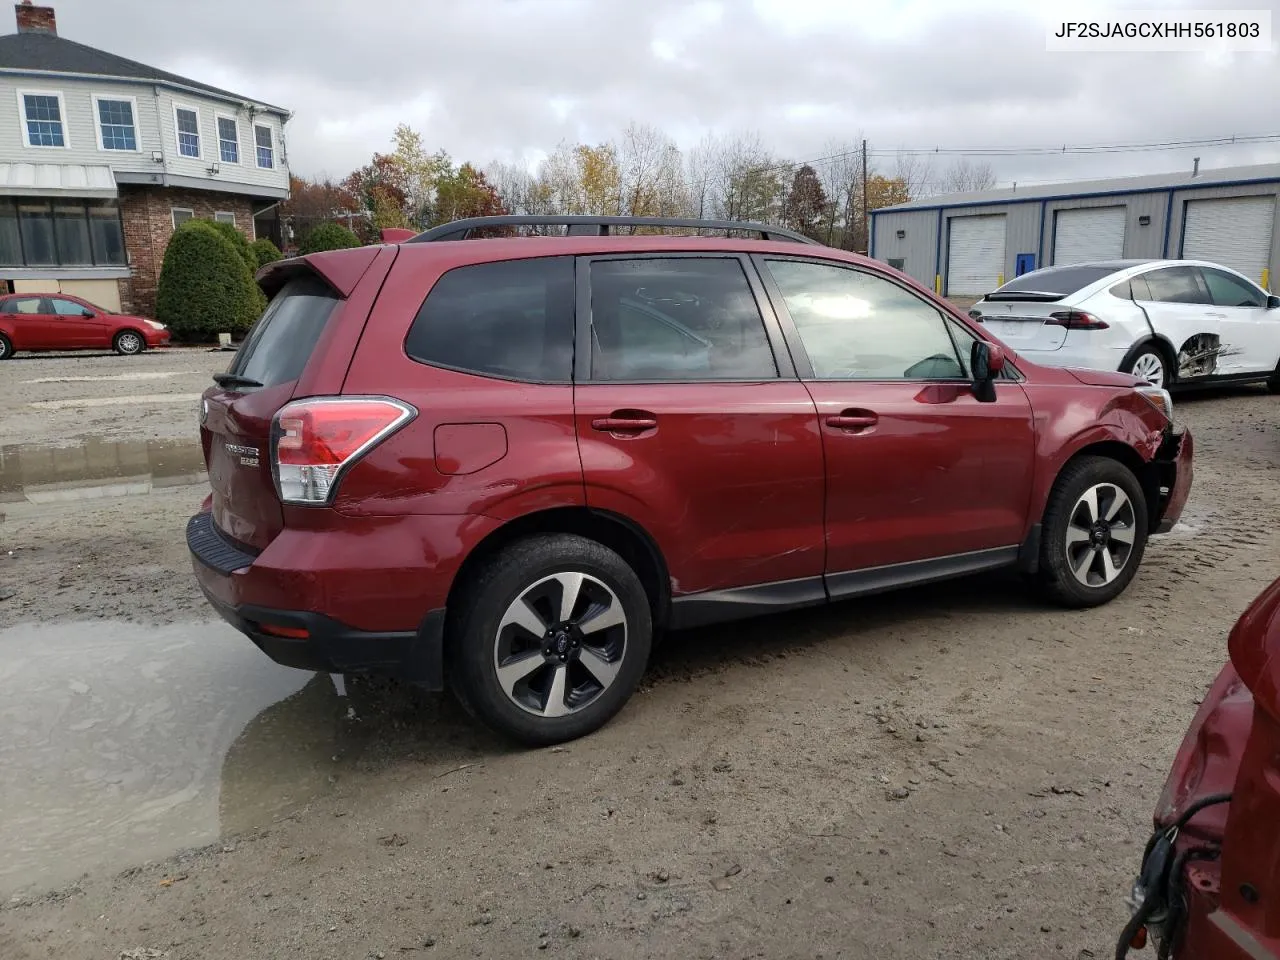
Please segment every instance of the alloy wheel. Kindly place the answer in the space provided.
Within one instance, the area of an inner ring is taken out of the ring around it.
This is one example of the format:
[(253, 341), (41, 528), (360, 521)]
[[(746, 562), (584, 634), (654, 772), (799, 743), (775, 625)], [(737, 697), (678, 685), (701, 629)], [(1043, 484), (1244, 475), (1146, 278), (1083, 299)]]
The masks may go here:
[(1164, 387), (1165, 371), (1163, 360), (1159, 355), (1153, 352), (1147, 352), (1138, 357), (1134, 363), (1131, 372), (1134, 375), (1157, 387)]
[(1122, 488), (1112, 483), (1102, 483), (1093, 486), (1084, 492), (1072, 509), (1066, 530), (1065, 550), (1068, 564), (1076, 580), (1088, 587), (1103, 587), (1115, 581), (1129, 560), (1133, 550), (1136, 527), (1136, 517), (1132, 501)]
[(117, 339), (118, 347), (121, 352), (127, 354), (133, 354), (139, 352), (142, 346), (141, 338), (137, 334), (127, 332), (119, 335)]
[(521, 592), (509, 606), (499, 623), (494, 648), (494, 665), (499, 686), (512, 702), (527, 712), (543, 718), (561, 717), (576, 713), (597, 700), (617, 680), (626, 651), (628, 623), (621, 601), (612, 589), (595, 576), (579, 572), (562, 572), (543, 578)]

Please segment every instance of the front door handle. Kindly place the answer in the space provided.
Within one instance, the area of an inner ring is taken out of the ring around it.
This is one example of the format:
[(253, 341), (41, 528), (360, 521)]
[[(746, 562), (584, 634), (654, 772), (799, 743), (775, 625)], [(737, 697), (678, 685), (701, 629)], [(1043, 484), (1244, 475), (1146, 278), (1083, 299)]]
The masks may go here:
[(629, 415), (616, 413), (610, 416), (591, 420), (591, 427), (597, 431), (613, 433), (635, 433), (655, 429), (659, 426), (657, 419), (651, 415), (641, 414)]
[(874, 412), (862, 410), (846, 410), (840, 414), (827, 417), (825, 422), (830, 428), (853, 432), (858, 432), (875, 426), (878, 422), (878, 417)]

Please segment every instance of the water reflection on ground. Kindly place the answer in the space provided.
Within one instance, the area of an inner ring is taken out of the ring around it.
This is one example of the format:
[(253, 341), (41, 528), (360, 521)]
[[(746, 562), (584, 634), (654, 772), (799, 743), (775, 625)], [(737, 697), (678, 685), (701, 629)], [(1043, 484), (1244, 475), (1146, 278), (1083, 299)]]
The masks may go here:
[(276, 666), (233, 629), (221, 623), (195, 623), (153, 627), (111, 622), (18, 625), (0, 633), (0, 895), (62, 884), (93, 868), (121, 868), (215, 841), (220, 835), (265, 824), (329, 789), (347, 709), (329, 677)]

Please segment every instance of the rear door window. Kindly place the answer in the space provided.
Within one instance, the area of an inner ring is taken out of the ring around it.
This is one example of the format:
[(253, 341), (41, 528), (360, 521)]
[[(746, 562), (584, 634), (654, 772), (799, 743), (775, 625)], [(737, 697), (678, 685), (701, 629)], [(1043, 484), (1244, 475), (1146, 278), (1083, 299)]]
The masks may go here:
[(1156, 302), (1183, 304), (1206, 304), (1210, 302), (1207, 292), (1203, 287), (1197, 268), (1186, 266), (1175, 266), (1155, 270), (1142, 275), (1149, 289), (1150, 299)]
[(735, 258), (649, 258), (599, 260), (591, 263), (591, 379), (598, 381), (733, 381), (773, 379), (779, 376), (760, 310), (740, 261)]
[(269, 387), (297, 380), (301, 375), (330, 317), (340, 301), (336, 293), (320, 279), (313, 276), (303, 276), (291, 280), (277, 293), (245, 339), (228, 372)]
[(452, 269), (436, 281), (418, 312), (407, 335), (405, 349), (409, 357), (423, 363), (488, 376), (534, 382), (568, 382), (572, 376), (574, 317), (574, 266), (573, 257), (549, 257), (476, 264)]
[(5, 302), (3, 312), (7, 314), (35, 315), (47, 312), (42, 309), (42, 298), (36, 297), (27, 297), (23, 298), (14, 298)]

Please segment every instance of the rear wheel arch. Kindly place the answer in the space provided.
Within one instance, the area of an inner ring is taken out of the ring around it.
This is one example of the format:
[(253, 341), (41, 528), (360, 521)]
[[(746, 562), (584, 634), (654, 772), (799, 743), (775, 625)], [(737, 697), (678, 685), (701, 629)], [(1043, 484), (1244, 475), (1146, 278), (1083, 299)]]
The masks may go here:
[(531, 513), (509, 521), (491, 532), (472, 548), (454, 576), (448, 595), (446, 610), (455, 608), (457, 599), (467, 584), (488, 561), (511, 544), (532, 536), (550, 534), (574, 534), (599, 543), (619, 554), (637, 574), (648, 595), (655, 631), (666, 622), (670, 603), (670, 580), (665, 560), (652, 536), (637, 523), (619, 514), (582, 507), (561, 507)]
[(1121, 362), (1119, 369), (1126, 372), (1132, 369), (1132, 364), (1140, 354), (1154, 347), (1160, 352), (1164, 361), (1167, 374), (1166, 382), (1171, 384), (1177, 381), (1177, 350), (1169, 340), (1160, 334), (1147, 334), (1138, 340), (1126, 353)]

